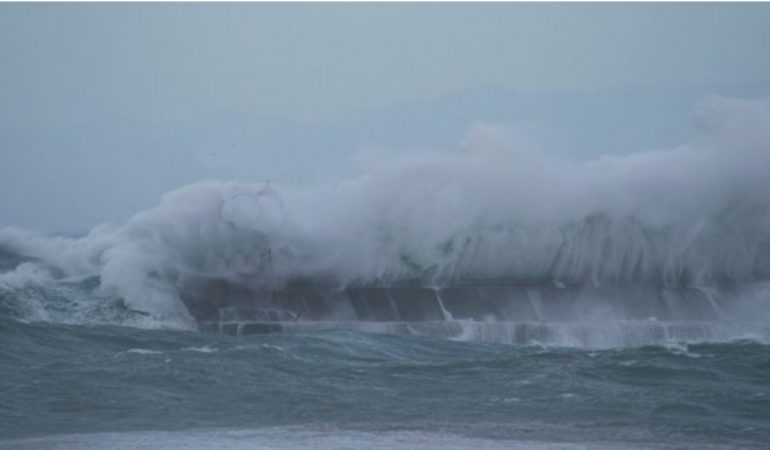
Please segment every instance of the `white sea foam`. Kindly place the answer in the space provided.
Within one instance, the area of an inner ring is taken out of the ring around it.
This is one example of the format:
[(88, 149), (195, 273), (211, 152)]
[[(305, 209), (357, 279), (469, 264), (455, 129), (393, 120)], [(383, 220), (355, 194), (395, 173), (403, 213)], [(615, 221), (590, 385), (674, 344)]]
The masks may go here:
[(148, 349), (134, 348), (135, 349), (130, 349), (125, 352), (125, 353), (129, 354), (150, 355), (159, 355), (163, 354), (163, 352), (155, 350)]
[(469, 437), (449, 433), (410, 431), (390, 431), (374, 432), (294, 427), (276, 427), (254, 430), (195, 430), (179, 432), (141, 432), (74, 434), (0, 441), (0, 446), (5, 445), (18, 449), (39, 449), (46, 448), (69, 449), (135, 449), (144, 448), (167, 449), (287, 449), (305, 448), (326, 449), (415, 449), (464, 449), (569, 450), (605, 449), (658, 449), (681, 448), (716, 449), (724, 447), (682, 442), (672, 445), (634, 442), (630, 443), (616, 442), (612, 443), (592, 442), (588, 443), (548, 442), (479, 438)]
[(189, 327), (195, 325), (179, 295), (192, 280), (222, 278), (247, 285), (274, 284), (297, 278), (340, 284), (418, 279), (429, 285), (461, 279), (509, 279), (591, 283), (646, 282), (707, 286), (718, 281), (742, 282), (770, 278), (770, 101), (736, 100), (710, 97), (695, 110), (699, 138), (673, 149), (660, 149), (579, 162), (529, 149), (497, 126), (474, 124), (456, 154), (423, 154), (381, 164), (352, 179), (308, 189), (229, 182), (203, 182), (166, 194), (157, 207), (138, 213), (121, 228), (98, 227), (83, 238), (52, 237), (12, 228), (0, 229), (0, 249), (30, 260), (2, 276), (0, 287), (21, 279), (99, 276), (101, 293), (122, 299), (128, 311), (140, 311), (166, 326)]
[(210, 346), (204, 346), (200, 347), (188, 347), (181, 349), (184, 351), (196, 352), (201, 353), (213, 353), (218, 351), (218, 349)]

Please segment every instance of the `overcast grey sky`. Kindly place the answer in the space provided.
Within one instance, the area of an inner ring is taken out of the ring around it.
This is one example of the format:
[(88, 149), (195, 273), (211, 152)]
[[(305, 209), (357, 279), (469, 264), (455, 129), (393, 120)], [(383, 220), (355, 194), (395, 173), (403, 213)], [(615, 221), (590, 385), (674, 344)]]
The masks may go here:
[[(682, 88), (720, 84), (764, 83), (770, 80), (770, 4), (143, 4), (0, 4), (0, 209), (0, 226), (13, 224), (51, 229), (81, 227), (98, 220), (122, 218), (166, 190), (201, 178), (222, 176), (201, 166), (180, 164), (175, 152), (200, 152), (194, 145), (219, 134), (226, 141), (236, 120), (329, 121), (361, 111), (423, 100), (479, 86), (498, 86), (515, 92), (604, 91), (660, 87)], [(190, 136), (191, 124), (209, 124), (205, 135)], [(81, 219), (63, 220), (65, 213)]]
[(768, 5), (702, 4), (442, 4), (130, 4), (10, 5), (0, 5), (0, 86), (2, 98), (33, 118), (41, 107), (95, 114), (103, 109), (123, 111), (127, 114), (160, 114), (175, 117), (238, 108), (269, 116), (312, 117), (333, 115), (354, 108), (369, 107), (429, 97), (475, 85), (494, 84), (520, 91), (567, 90), (602, 90), (622, 86), (662, 86), (754, 81), (770, 76), (770, 9)]

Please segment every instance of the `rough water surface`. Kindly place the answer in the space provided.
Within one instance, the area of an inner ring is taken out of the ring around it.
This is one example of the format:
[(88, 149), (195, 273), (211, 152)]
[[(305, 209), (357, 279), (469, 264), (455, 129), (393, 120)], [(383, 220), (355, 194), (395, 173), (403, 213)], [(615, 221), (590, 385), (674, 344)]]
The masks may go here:
[(155, 208), (143, 211), (121, 226), (99, 226), (81, 236), (58, 236), (10, 227), (0, 228), (0, 448), (585, 448), (764, 448), (770, 439), (770, 101), (709, 98), (696, 109), (697, 139), (681, 146), (578, 162), (514, 145), (493, 129), (476, 128), (457, 155), (421, 155), (384, 165), (355, 178), (311, 188), (228, 182), (202, 182), (167, 194)]
[(236, 337), (180, 331), (141, 330), (110, 326), (72, 326), (2, 320), (0, 353), (0, 437), (0, 448), (135, 448), (152, 443), (161, 447), (287, 448), (314, 445), (331, 448), (351, 448), (370, 444), (375, 448), (507, 448), (701, 448), (705, 446), (732, 448), (761, 447), (770, 437), (770, 345), (750, 339), (722, 342), (684, 343), (600, 350), (532, 345), (506, 345), (340, 331)]

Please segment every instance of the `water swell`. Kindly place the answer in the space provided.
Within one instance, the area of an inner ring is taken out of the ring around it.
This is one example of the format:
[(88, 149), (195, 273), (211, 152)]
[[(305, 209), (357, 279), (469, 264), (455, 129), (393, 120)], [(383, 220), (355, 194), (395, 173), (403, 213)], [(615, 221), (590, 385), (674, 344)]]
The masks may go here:
[[(189, 436), (193, 429), (219, 427), (252, 427), (261, 436), (271, 426), (296, 424), (298, 413), (303, 426), (317, 426), (316, 437), (337, 426), (350, 430), (444, 430), (468, 436), (588, 442), (609, 441), (613, 449), (649, 442), (656, 448), (664, 446), (703, 448), (703, 443), (724, 443), (730, 448), (749, 448), (767, 439), (769, 346), (745, 340), (726, 343), (633, 345), (607, 351), (574, 349), (542, 338), (550, 324), (529, 324), (532, 345), (503, 345), (409, 338), (435, 324), (410, 324), (412, 333), (373, 334), (367, 329), (310, 330), (327, 324), (316, 323), (295, 324), (309, 329), (237, 339), (221, 335), (168, 331), (127, 329), (123, 327), (78, 327), (0, 320), (2, 362), (6, 364), (5, 420), (0, 421), (0, 439), (40, 437), (38, 442), (1, 441), (0, 445), (22, 448), (66, 444), (66, 440), (41, 438), (50, 434), (99, 431), (178, 430)], [(466, 327), (488, 333), (479, 340), (495, 342), (494, 330), (504, 337), (507, 324), (464, 323)], [(598, 337), (597, 330), (575, 327), (562, 330), (565, 338), (584, 335)], [(697, 333), (661, 324), (671, 335), (692, 333), (686, 340), (697, 340)], [(362, 323), (358, 326), (407, 328), (406, 324)], [(521, 327), (508, 327), (513, 338), (527, 334)], [(111, 446), (110, 439), (92, 442), (93, 446)], [(85, 440), (69, 441), (73, 449), (83, 447)], [(638, 324), (639, 342), (645, 342), (642, 324)], [(174, 400), (173, 414), (169, 414), (169, 399)], [(608, 332), (612, 324), (596, 327)]]

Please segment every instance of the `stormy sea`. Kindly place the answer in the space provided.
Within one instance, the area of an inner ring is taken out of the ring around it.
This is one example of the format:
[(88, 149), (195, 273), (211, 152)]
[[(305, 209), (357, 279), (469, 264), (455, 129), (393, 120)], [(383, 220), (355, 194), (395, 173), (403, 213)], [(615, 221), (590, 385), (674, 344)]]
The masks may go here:
[(770, 103), (764, 100), (738, 100), (713, 97), (702, 102), (695, 111), (698, 137), (677, 147), (576, 161), (497, 142), (494, 128), (453, 154), (424, 154), (382, 164), (355, 177), (307, 188), (265, 182), (205, 181), (167, 193), (156, 207), (137, 213), (124, 224), (98, 226), (79, 236), (50, 234), (12, 227), (0, 228), (0, 448), (396, 448), (589, 448), (765, 448), (770, 440)]

